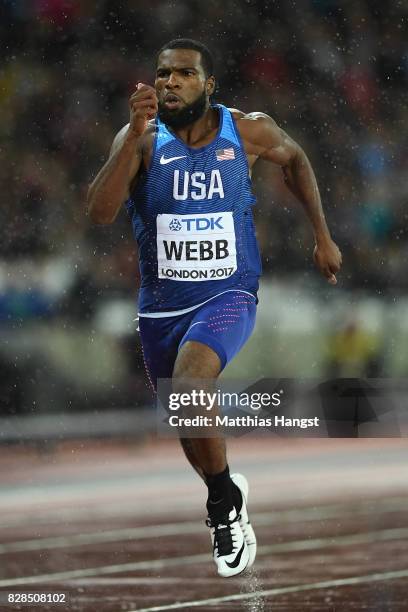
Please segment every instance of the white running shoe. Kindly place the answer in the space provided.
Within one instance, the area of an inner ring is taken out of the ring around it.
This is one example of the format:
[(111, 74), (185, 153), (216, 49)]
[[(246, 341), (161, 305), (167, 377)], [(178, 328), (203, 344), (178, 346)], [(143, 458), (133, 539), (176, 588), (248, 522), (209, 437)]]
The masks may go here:
[(256, 537), (248, 516), (247, 506), (249, 486), (246, 478), (241, 474), (237, 473), (235, 474), (231, 474), (231, 478), (236, 485), (237, 485), (241, 492), (243, 500), (242, 507), (239, 514), (239, 523), (249, 550), (249, 557), (248, 568), (253, 565), (256, 555), (257, 546)]
[(240, 524), (241, 517), (234, 508), (230, 512), (228, 518), (218, 519), (215, 521), (209, 517), (206, 522), (211, 531), (211, 539), (213, 547), (213, 556), (220, 576), (225, 577), (235, 576), (245, 570), (249, 561), (249, 551)]

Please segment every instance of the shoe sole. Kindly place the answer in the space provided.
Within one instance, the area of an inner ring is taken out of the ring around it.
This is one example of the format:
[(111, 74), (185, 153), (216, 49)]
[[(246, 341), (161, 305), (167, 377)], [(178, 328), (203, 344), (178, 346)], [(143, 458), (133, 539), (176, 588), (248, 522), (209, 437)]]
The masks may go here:
[(241, 474), (231, 474), (231, 478), (236, 485), (240, 489), (243, 499), (243, 503), (240, 514), (241, 514), (241, 519), (239, 522), (241, 528), (248, 547), (249, 555), (249, 560), (247, 566), (247, 568), (251, 567), (255, 560), (257, 548), (257, 543), (255, 534), (248, 517), (247, 504), (249, 488), (247, 479)]

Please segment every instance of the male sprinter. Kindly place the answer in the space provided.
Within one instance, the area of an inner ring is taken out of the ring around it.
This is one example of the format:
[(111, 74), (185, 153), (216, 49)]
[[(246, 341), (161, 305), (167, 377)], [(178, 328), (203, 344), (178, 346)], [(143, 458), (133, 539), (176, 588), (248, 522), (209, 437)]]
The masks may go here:
[[(245, 113), (209, 102), (215, 87), (212, 55), (204, 45), (189, 39), (177, 39), (163, 46), (158, 53), (155, 87), (140, 83), (130, 98), (130, 121), (115, 137), (109, 158), (89, 188), (88, 201), (90, 218), (97, 223), (112, 223), (125, 200), (138, 245), (142, 280), (139, 297), (140, 334), (148, 374), (155, 387), (158, 378), (172, 378), (174, 390), (181, 390), (185, 379), (216, 379), (225, 366), (240, 350), (254, 328), (258, 283), (261, 267), (252, 218), (251, 170), (258, 157), (281, 166), (288, 186), (301, 202), (312, 225), (315, 240), (314, 261), (330, 284), (335, 284), (342, 257), (327, 228), (314, 173), (304, 152), (269, 116), (260, 112)], [(246, 507), (248, 484), (242, 475), (229, 473), (224, 438), (184, 439), (182, 444), (187, 457), (208, 486), (207, 507), (215, 561), (220, 575), (226, 577), (240, 573), (254, 562), (256, 547), (255, 535), (249, 521)]]

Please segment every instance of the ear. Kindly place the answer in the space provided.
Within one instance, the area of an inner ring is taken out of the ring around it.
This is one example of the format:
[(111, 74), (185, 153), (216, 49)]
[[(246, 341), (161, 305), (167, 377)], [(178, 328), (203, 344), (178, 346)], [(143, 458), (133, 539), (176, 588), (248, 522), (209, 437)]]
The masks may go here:
[(215, 89), (215, 78), (214, 76), (210, 76), (206, 81), (206, 91), (207, 95), (211, 96), (214, 93)]

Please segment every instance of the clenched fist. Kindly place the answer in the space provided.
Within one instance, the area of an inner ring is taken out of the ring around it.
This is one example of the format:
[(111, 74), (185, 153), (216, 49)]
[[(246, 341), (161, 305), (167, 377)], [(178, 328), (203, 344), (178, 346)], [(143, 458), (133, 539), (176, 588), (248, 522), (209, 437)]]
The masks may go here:
[(313, 257), (315, 264), (327, 279), (329, 283), (334, 285), (337, 284), (336, 274), (340, 269), (342, 262), (342, 256), (338, 247), (334, 241), (329, 238), (322, 241), (318, 241), (314, 249)]
[(158, 101), (154, 87), (138, 82), (136, 91), (131, 96), (129, 100), (130, 114), (130, 123), (129, 128), (135, 135), (140, 136), (146, 129), (149, 121), (155, 117), (158, 109)]

